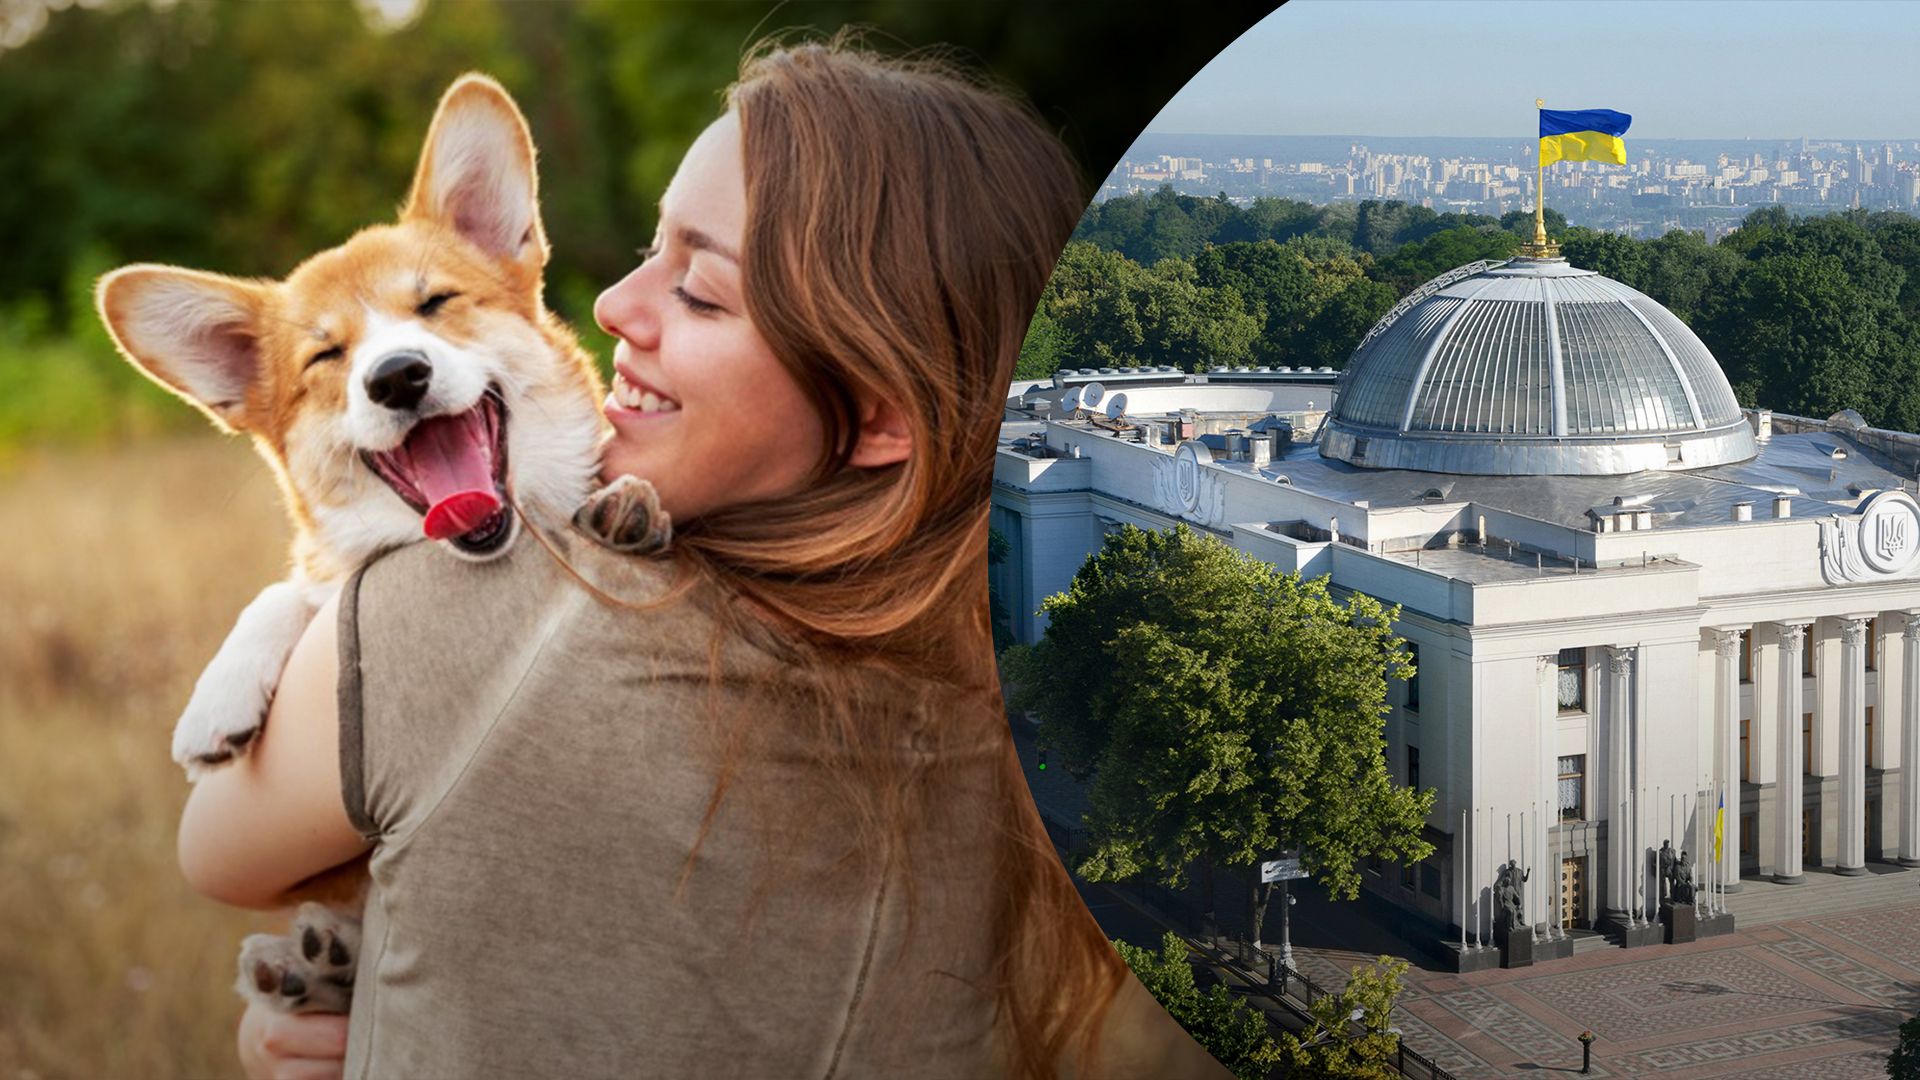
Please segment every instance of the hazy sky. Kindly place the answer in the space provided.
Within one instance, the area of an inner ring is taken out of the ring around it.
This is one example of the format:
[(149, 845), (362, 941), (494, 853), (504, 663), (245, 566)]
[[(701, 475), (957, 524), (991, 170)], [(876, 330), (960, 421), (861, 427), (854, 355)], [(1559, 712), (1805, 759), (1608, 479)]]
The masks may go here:
[(1635, 117), (1628, 138), (1914, 138), (1920, 130), (1920, 4), (1880, 0), (1797, 0), (1653, 2), (1649, 0), (1290, 0), (1210, 62), (1145, 129), (1157, 133), (1503, 136), (1535, 132), (1534, 100), (1540, 96), (1550, 108), (1615, 108)]

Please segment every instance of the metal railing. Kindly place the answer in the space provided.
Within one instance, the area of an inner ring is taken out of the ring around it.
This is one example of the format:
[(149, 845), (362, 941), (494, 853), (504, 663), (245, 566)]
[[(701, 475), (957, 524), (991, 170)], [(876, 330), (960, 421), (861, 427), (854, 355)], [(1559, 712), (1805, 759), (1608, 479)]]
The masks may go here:
[[(1281, 964), (1273, 953), (1261, 953), (1268, 967), (1264, 975), (1247, 967), (1244, 941), (1235, 945), (1242, 951), (1200, 949), (1213, 961), (1232, 970), (1251, 988), (1259, 989), (1303, 1022), (1315, 1023), (1311, 1010), (1314, 1004), (1337, 993), (1320, 986), (1296, 969)], [(1434, 1061), (1408, 1046), (1404, 1037), (1397, 1037), (1392, 1065), (1397, 1073), (1412, 1080), (1457, 1080), (1453, 1075)], [(1355, 1023), (1349, 1033), (1357, 1033), (1363, 1029)]]

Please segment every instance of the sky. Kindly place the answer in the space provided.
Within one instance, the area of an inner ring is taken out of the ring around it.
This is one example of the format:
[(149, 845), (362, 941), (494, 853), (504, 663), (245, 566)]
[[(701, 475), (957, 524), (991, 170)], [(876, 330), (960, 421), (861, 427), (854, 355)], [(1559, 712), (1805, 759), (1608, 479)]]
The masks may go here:
[(1146, 128), (1149, 133), (1502, 137), (1535, 133), (1534, 99), (1545, 98), (1548, 108), (1612, 108), (1634, 116), (1630, 137), (1719, 139), (1760, 138), (1900, 139), (1920, 137), (1920, 4), (1878, 0), (1672, 0), (1289, 0), (1204, 67)]

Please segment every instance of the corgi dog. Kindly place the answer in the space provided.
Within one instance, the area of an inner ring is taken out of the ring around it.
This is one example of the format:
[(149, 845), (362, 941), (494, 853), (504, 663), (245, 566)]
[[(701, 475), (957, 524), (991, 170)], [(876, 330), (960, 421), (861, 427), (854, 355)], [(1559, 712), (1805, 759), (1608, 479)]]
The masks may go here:
[(599, 373), (571, 332), (543, 306), (542, 277), (549, 251), (538, 211), (535, 149), (526, 122), (508, 94), (490, 78), (468, 74), (447, 90), (430, 127), (409, 196), (396, 224), (373, 226), (298, 265), (283, 281), (246, 280), (169, 266), (131, 265), (104, 276), (97, 287), (98, 309), (121, 352), (143, 373), (205, 412), (219, 429), (248, 434), (277, 477), (295, 530), (290, 578), (267, 587), (249, 604), (200, 678), (173, 734), (172, 755), (193, 776), (244, 751), (261, 726), (286, 659), (313, 615), (353, 570), (383, 551), (427, 536), (458, 557), (482, 560), (504, 553), (521, 528), (510, 502), (538, 521), (564, 523), (594, 483), (605, 425)]
[[(428, 537), (457, 557), (485, 561), (516, 542), (523, 512), (531, 523), (563, 524), (579, 510), (597, 518), (611, 512), (669, 529), (649, 485), (633, 480), (607, 488), (587, 507), (605, 434), (601, 382), (591, 358), (542, 300), (548, 248), (538, 210), (534, 144), (517, 105), (492, 79), (470, 74), (454, 82), (439, 104), (398, 223), (373, 226), (298, 265), (283, 281), (241, 279), (168, 266), (132, 264), (102, 277), (95, 298), (119, 351), (143, 373), (206, 413), (221, 430), (247, 434), (277, 477), (295, 532), (291, 576), (264, 589), (247, 607), (198, 681), (173, 735), (172, 753), (193, 778), (245, 751), (260, 729), (286, 661), (314, 614), (355, 569), (383, 551)], [(353, 909), (309, 902), (300, 906), (290, 936), (252, 935), (242, 946), (237, 990), (282, 1011), (344, 1011), (351, 994), (360, 927)], [(363, 894), (365, 864), (336, 873), (319, 891), (336, 899)]]

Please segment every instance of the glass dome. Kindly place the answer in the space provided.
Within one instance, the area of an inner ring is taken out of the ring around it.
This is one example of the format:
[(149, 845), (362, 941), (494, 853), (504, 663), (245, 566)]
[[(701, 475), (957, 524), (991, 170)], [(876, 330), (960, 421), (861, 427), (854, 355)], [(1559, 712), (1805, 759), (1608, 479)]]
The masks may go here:
[(1342, 376), (1335, 407), (1321, 438), (1321, 455), (1357, 465), (1470, 474), (1619, 474), (1651, 469), (1695, 469), (1745, 460), (1757, 453), (1752, 432), (1723, 373), (1707, 348), (1677, 317), (1641, 292), (1560, 259), (1521, 259), (1461, 268), (1420, 287), (1376, 325), (1354, 354)]

